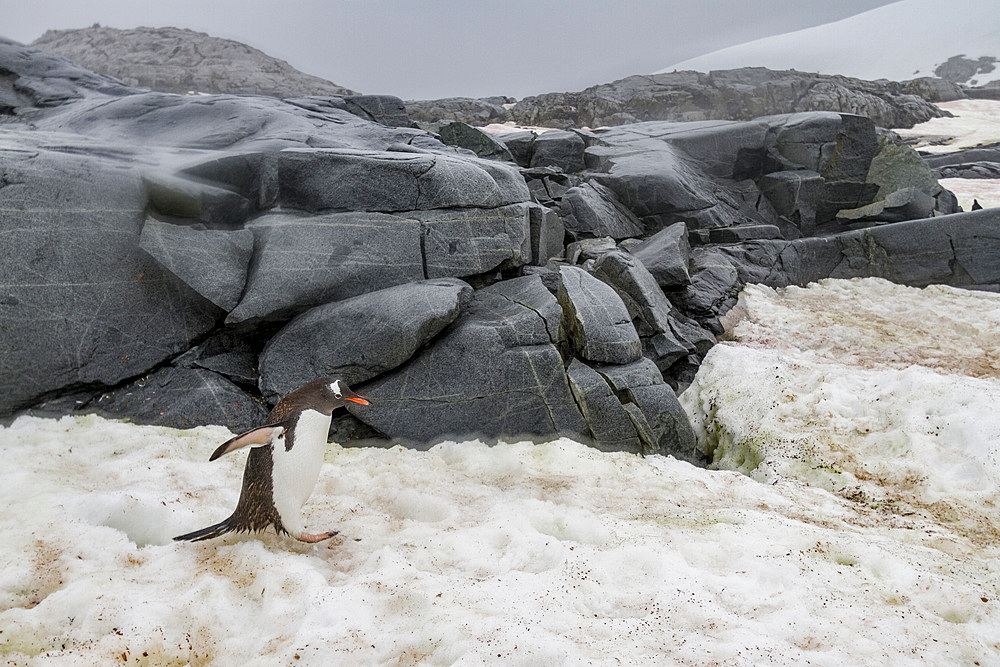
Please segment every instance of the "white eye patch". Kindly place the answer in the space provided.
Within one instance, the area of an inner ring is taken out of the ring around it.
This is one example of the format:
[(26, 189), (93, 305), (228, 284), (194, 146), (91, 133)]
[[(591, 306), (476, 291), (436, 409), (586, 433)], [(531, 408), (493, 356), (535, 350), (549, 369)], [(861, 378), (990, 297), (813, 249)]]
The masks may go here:
[(329, 385), (330, 390), (332, 391), (337, 399), (342, 399), (342, 391), (340, 387), (340, 380), (336, 380)]

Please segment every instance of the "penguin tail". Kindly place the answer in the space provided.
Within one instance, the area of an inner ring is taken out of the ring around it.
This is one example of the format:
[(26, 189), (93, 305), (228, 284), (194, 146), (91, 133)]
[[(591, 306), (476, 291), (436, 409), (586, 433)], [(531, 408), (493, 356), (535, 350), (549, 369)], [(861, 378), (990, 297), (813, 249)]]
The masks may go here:
[(230, 517), (221, 522), (193, 532), (174, 537), (173, 541), (201, 541), (210, 539), (224, 535), (235, 530), (232, 524), (232, 517)]

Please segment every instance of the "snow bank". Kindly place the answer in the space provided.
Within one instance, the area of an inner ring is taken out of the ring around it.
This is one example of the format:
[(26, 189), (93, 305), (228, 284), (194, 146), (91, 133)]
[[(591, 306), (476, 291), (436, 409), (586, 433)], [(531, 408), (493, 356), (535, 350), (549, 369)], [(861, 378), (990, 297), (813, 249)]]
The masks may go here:
[[(838, 21), (740, 44), (677, 63), (656, 73), (684, 70), (708, 71), (761, 65), (776, 70), (795, 69), (800, 71), (843, 75), (872, 80), (882, 78), (901, 81), (923, 76), (934, 76), (934, 69), (952, 56), (961, 55), (973, 60), (983, 56), (1000, 57), (997, 35), (1000, 30), (1000, 17), (995, 0), (902, 0)], [(983, 85), (1000, 77), (999, 67), (990, 72), (974, 75), (972, 85)]]
[(931, 153), (949, 153), (962, 149), (1000, 142), (1000, 101), (992, 100), (966, 99), (935, 104), (939, 107), (952, 113), (955, 117), (949, 118), (945, 117), (932, 119), (908, 129), (904, 128), (894, 130), (899, 136), (920, 139), (915, 147), (922, 152)]
[(744, 470), (702, 470), (670, 458), (607, 454), (564, 440), (542, 445), (446, 443), (427, 451), (329, 448), (318, 487), (306, 507), (307, 528), (342, 532), (327, 544), (303, 545), (277, 535), (233, 536), (207, 543), (172, 543), (171, 537), (227, 517), (236, 502), (244, 452), (209, 463), (206, 456), (230, 434), (218, 427), (180, 431), (83, 417), (52, 420), (23, 417), (0, 431), (0, 656), (14, 664), (468, 664), (802, 664), (1000, 664), (1000, 572), (996, 514), (1000, 417), (996, 417), (999, 296), (943, 288), (909, 289), (871, 281), (830, 281), (802, 290), (746, 289), (731, 342), (716, 347), (683, 399), (721, 466)]

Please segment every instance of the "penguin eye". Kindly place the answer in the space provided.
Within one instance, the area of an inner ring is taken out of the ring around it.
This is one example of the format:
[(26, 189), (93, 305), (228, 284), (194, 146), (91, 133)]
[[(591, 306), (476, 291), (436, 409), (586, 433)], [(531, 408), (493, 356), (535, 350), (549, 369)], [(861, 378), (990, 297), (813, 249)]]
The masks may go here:
[(340, 389), (340, 384), (339, 380), (335, 380), (334, 382), (329, 385), (329, 388), (333, 393), (336, 399), (342, 399), (342, 393)]

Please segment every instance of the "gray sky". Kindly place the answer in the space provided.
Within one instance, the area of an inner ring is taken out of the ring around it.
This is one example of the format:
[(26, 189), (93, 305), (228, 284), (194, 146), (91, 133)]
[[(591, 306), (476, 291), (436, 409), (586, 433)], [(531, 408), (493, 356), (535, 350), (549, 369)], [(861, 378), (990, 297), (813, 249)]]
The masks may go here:
[(652, 72), (696, 55), (762, 37), (822, 24), (890, 3), (886, 0), (635, 0), (507, 0), (503, 2), (477, 2), (473, 0), (428, 0), (409, 2), (389, 0), (0, 0), (0, 35), (28, 44), (48, 29), (80, 28), (96, 23), (119, 28), (177, 26), (244, 42), (307, 72), (361, 92), (392, 94), (405, 99), (500, 95), (519, 97), (546, 92), (573, 91), (633, 74)]

